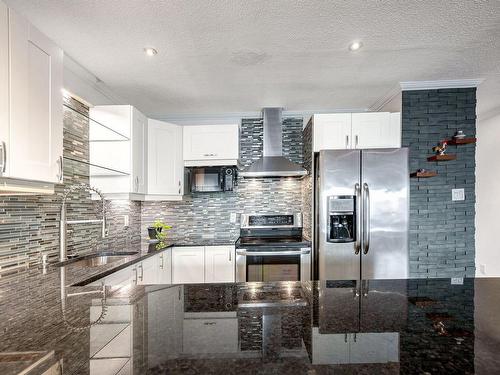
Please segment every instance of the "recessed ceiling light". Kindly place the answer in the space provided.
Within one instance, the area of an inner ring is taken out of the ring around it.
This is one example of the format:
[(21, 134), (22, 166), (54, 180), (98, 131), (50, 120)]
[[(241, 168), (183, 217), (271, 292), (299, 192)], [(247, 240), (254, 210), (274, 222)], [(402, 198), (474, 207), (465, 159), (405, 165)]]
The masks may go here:
[(143, 49), (145, 50), (144, 51), (147, 56), (153, 56), (157, 54), (158, 52), (157, 50), (151, 47), (147, 47)]
[(362, 42), (358, 41), (353, 41), (355, 42), (350, 43), (348, 48), (349, 48), (350, 51), (356, 51), (360, 49), (363, 45)]

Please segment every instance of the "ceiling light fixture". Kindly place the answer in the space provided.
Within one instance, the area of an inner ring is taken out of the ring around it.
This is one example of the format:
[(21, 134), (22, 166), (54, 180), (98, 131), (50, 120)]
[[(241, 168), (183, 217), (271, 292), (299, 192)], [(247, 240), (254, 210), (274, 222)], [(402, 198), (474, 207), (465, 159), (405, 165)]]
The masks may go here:
[(355, 42), (350, 43), (348, 48), (349, 48), (350, 51), (356, 51), (360, 49), (363, 45), (362, 42), (358, 41), (353, 41)]
[(158, 52), (157, 50), (151, 47), (147, 47), (143, 49), (145, 50), (144, 51), (147, 56), (153, 56), (157, 54)]

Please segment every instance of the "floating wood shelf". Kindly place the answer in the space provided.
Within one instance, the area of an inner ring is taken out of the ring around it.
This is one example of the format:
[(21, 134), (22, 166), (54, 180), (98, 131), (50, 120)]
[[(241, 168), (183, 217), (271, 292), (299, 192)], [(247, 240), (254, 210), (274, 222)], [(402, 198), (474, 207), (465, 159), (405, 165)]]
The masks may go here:
[(410, 177), (413, 178), (429, 178), (437, 176), (437, 172), (436, 171), (432, 171), (418, 172), (418, 171), (410, 174)]
[(448, 142), (449, 145), (459, 145), (476, 143), (477, 139), (475, 138), (451, 138)]
[(448, 161), (455, 160), (457, 156), (453, 154), (447, 154), (443, 155), (434, 155), (427, 158), (427, 160), (431, 162), (434, 161)]

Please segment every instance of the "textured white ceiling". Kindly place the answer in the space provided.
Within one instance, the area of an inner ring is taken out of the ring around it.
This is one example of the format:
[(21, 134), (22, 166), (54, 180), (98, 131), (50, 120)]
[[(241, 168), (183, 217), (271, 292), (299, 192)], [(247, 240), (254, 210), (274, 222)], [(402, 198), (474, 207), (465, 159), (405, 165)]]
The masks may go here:
[[(122, 0), (5, 0), (61, 46), (68, 54), (102, 80), (119, 95), (152, 117), (185, 113), (194, 114), (257, 111), (264, 106), (282, 106), (289, 110), (315, 110), (355, 108), (368, 108), (389, 92), (401, 81), (473, 78), (486, 78), (480, 90), (479, 109), (483, 114), (493, 112), (500, 102), (500, 1), (439, 0), (407, 1), (346, 0), (304, 1), (280, 0), (174, 0), (170, 1)], [(353, 39), (361, 39), (365, 46), (356, 53), (349, 52), (347, 46)], [(153, 58), (147, 58), (142, 51), (145, 46), (154, 46), (160, 52)]]

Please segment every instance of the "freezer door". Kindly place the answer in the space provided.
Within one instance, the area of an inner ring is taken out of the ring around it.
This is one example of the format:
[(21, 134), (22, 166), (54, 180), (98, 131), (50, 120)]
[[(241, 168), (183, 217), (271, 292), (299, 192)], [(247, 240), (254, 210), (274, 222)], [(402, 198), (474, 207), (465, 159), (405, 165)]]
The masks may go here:
[(356, 184), (360, 185), (360, 159), (361, 155), (359, 150), (329, 150), (320, 152), (319, 159), (319, 171), (316, 182), (317, 192), (316, 202), (317, 222), (318, 223), (316, 245), (319, 276), (319, 280), (357, 280), (360, 276), (360, 256), (355, 254), (355, 242), (336, 243), (327, 241), (329, 225), (328, 198), (332, 196), (352, 196), (356, 194), (355, 189)]
[(409, 273), (408, 237), (409, 217), (409, 185), (408, 148), (384, 149), (362, 150), (361, 156), (362, 162), (361, 174), (362, 178), (362, 232), (361, 273), (363, 279), (390, 279), (407, 278)]

